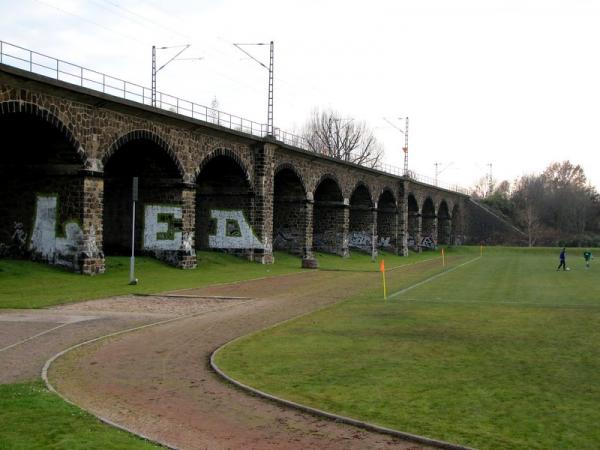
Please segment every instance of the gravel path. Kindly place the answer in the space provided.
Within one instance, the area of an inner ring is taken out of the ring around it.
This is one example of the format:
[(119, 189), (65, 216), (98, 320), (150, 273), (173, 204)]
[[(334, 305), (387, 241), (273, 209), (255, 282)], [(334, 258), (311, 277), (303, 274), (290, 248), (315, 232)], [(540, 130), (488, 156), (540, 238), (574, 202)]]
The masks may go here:
[[(49, 378), (57, 390), (83, 408), (160, 442), (179, 448), (210, 449), (360, 449), (378, 448), (418, 449), (426, 447), (298, 412), (247, 394), (222, 381), (208, 366), (208, 358), (212, 351), (234, 338), (316, 309), (330, 305), (377, 282), (379, 277), (378, 273), (354, 273), (314, 271), (266, 279), (179, 292), (186, 295), (246, 297), (251, 299), (229, 300), (214, 300), (200, 315), (110, 338), (79, 348), (58, 359), (50, 368)], [(71, 307), (80, 314), (83, 304)], [(178, 301), (190, 302), (189, 298)]]
[[(0, 384), (22, 382), (38, 379), (43, 365), (51, 356), (72, 345), (117, 331), (176, 317), (212, 310), (222, 306), (223, 300), (180, 298), (157, 296), (127, 296), (63, 305), (51, 308), (32, 310), (0, 310)], [(228, 300), (229, 304), (236, 304), (240, 300)]]

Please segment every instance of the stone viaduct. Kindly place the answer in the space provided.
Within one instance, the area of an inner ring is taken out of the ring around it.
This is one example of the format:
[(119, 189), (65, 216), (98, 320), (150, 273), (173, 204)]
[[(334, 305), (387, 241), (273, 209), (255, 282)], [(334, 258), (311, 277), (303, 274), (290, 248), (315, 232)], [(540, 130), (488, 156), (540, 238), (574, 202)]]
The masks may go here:
[(468, 243), (468, 196), (376, 170), (344, 162), (290, 146), (269, 137), (262, 138), (87, 89), (0, 64), (0, 255), (23, 256), (58, 264), (88, 275), (104, 272), (104, 255), (128, 254), (131, 245), (132, 177), (139, 177), (139, 198), (136, 214), (136, 251), (149, 254), (182, 268), (196, 267), (195, 249), (224, 249), (263, 263), (273, 262), (273, 250), (285, 250), (301, 256), (304, 267), (316, 267), (315, 251), (347, 255), (352, 251), (371, 251), (372, 246), (401, 254), (441, 244)]

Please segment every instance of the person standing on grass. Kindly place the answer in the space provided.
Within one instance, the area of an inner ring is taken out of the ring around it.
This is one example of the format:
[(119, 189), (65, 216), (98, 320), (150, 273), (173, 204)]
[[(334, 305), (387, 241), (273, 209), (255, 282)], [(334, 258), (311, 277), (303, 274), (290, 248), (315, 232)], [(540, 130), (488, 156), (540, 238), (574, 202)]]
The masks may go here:
[(583, 254), (585, 261), (586, 269), (589, 269), (590, 265), (590, 259), (592, 258), (592, 254), (590, 250), (588, 248)]
[(557, 271), (560, 270), (561, 266), (563, 269), (563, 271), (566, 270), (566, 250), (564, 246), (561, 251), (559, 256), (560, 262), (559, 266), (557, 267)]

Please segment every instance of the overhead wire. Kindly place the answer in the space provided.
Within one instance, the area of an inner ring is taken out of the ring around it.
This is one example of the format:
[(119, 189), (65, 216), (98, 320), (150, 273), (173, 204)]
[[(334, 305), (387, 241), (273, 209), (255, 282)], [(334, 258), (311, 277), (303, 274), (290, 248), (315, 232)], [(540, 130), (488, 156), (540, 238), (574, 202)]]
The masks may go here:
[(62, 8), (47, 2), (43, 0), (32, 0), (45, 6), (56, 10), (60, 12), (77, 18), (83, 21), (110, 32), (121, 36), (138, 43), (139, 44), (147, 45), (147, 43), (140, 40), (130, 35), (120, 32), (109, 27), (105, 26), (71, 11), (66, 10)]

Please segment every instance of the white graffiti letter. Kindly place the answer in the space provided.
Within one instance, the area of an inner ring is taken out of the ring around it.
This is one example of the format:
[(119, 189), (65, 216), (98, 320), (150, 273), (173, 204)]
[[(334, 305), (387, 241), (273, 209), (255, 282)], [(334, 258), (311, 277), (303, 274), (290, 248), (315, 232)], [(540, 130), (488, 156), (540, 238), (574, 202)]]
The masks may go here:
[(83, 239), (83, 234), (80, 228), (76, 223), (70, 222), (65, 224), (65, 238), (56, 237), (57, 196), (37, 196), (36, 215), (30, 243), (30, 249), (39, 254), (45, 259), (52, 261), (56, 259), (58, 255), (76, 255)]
[(145, 205), (145, 211), (144, 234), (144, 249), (149, 250), (179, 250), (182, 245), (182, 234), (181, 230), (182, 208), (177, 206), (155, 205)]
[(242, 211), (238, 210), (231, 211), (229, 210), (211, 210), (211, 218), (216, 220), (216, 234), (209, 236), (209, 245), (211, 248), (234, 249), (264, 249), (263, 245), (254, 234), (244, 216)]

